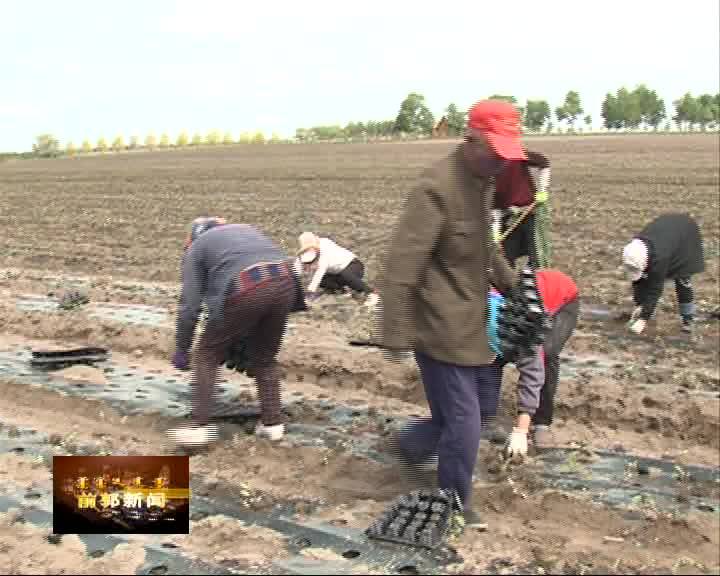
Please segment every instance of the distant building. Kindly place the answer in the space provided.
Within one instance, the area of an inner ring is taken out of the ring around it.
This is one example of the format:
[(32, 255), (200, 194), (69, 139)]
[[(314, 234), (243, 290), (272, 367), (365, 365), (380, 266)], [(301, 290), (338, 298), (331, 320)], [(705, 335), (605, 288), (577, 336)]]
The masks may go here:
[(443, 116), (442, 118), (433, 129), (432, 134), (432, 138), (447, 138), (449, 133), (449, 129), (447, 117)]

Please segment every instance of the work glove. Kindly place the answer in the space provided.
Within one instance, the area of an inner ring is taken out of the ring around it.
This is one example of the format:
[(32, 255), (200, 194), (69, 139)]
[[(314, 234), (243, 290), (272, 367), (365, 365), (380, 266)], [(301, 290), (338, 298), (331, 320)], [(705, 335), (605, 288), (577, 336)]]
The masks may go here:
[(537, 185), (537, 192), (535, 196), (536, 202), (541, 203), (546, 202), (548, 198), (548, 194), (547, 190), (549, 186), (550, 182), (550, 174), (551, 176), (550, 168), (545, 168), (540, 170), (538, 174)]
[(527, 439), (528, 431), (522, 428), (514, 427), (508, 439), (505, 449), (505, 453), (508, 458), (515, 456), (523, 456), (527, 455), (528, 447), (528, 443)]
[(646, 326), (646, 321), (642, 319), (638, 319), (633, 322), (632, 320), (629, 324), (629, 330), (638, 335), (640, 335), (644, 330)]
[(189, 353), (184, 351), (179, 350), (173, 355), (172, 362), (173, 366), (178, 370), (185, 371), (189, 369)]
[(542, 203), (547, 202), (548, 198), (548, 192), (545, 190), (541, 190), (543, 191), (538, 191), (535, 196), (535, 201), (538, 203)]

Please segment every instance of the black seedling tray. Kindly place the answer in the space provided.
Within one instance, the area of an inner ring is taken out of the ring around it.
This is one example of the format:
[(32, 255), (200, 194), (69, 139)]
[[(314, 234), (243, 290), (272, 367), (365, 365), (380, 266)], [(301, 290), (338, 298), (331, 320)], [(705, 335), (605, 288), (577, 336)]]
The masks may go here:
[(448, 493), (442, 490), (429, 491), (424, 490), (412, 492), (396, 499), (388, 510), (369, 527), (364, 533), (369, 537), (375, 539), (423, 548), (434, 549), (442, 545), (446, 538), (453, 512), (461, 510), (454, 492)]
[(46, 351), (40, 350), (32, 351), (31, 365), (36, 366), (46, 366), (89, 363), (104, 361), (108, 359), (108, 349), (97, 347), (87, 347), (74, 349)]

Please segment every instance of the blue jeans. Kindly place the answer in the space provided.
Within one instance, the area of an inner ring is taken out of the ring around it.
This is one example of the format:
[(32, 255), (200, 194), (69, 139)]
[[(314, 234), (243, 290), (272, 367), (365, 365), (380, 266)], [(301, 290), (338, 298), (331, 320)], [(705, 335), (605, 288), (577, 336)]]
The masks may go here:
[(420, 352), (416, 352), (415, 356), (421, 375), (432, 417), (413, 422), (400, 434), (400, 447), (408, 459), (417, 463), (438, 455), (438, 484), (441, 489), (455, 489), (465, 507), (469, 507), (472, 491), (472, 477), (477, 458), (483, 414), (493, 417), (497, 409), (502, 369), (498, 363), (484, 366), (464, 367), (438, 361)]

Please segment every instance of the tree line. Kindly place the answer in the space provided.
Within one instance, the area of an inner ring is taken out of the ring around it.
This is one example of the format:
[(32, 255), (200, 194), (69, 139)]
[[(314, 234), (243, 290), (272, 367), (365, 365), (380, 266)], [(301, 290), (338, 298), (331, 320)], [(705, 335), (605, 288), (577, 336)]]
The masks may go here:
[[(641, 128), (658, 130), (665, 120), (664, 129), (669, 132), (671, 119), (679, 130), (690, 131), (698, 127), (702, 130), (720, 125), (720, 94), (703, 94), (696, 97), (689, 92), (673, 103), (675, 114), (668, 120), (665, 102), (656, 92), (642, 84), (631, 90), (621, 86), (615, 93), (607, 93), (601, 107), (600, 115), (604, 130), (635, 130)], [(330, 140), (363, 137), (369, 138), (405, 135), (426, 137), (432, 135), (438, 120), (431, 112), (423, 95), (411, 92), (402, 102), (395, 120), (360, 122), (351, 122), (344, 127), (337, 125), (297, 129), (295, 136), (298, 141)], [(513, 95), (492, 94), (489, 99), (504, 100), (514, 104), (520, 112), (523, 126), (530, 132), (552, 132), (555, 128), (569, 132), (579, 132), (592, 126), (592, 116), (583, 109), (578, 91), (568, 91), (562, 104), (553, 110), (546, 100), (528, 100), (521, 106)], [(450, 103), (442, 114), (447, 123), (447, 136), (454, 137), (461, 135), (465, 128), (467, 112), (460, 110), (455, 103)]]
[[(607, 93), (601, 105), (600, 115), (604, 130), (659, 130), (662, 123), (665, 131), (670, 131), (672, 121), (680, 131), (704, 130), (720, 126), (720, 93), (694, 96), (689, 92), (673, 102), (674, 114), (668, 119), (665, 102), (656, 92), (641, 84), (632, 90), (622, 87), (612, 93)], [(118, 136), (109, 143), (103, 136), (93, 143), (87, 139), (78, 147), (70, 141), (63, 148), (52, 134), (39, 135), (32, 149), (32, 156), (49, 157), (96, 152), (164, 149), (237, 144), (259, 144), (284, 142), (276, 132), (267, 141), (263, 132), (242, 132), (237, 140), (231, 133), (214, 130), (204, 135), (196, 132), (191, 138), (187, 132), (181, 132), (173, 143), (165, 132), (159, 138), (149, 133), (141, 144), (139, 136), (132, 136), (126, 145), (123, 135)], [(432, 137), (438, 121), (429, 109), (424, 96), (418, 93), (410, 93), (402, 102), (394, 120), (351, 122), (344, 126), (333, 125), (298, 128), (295, 133), (294, 142), (331, 141), (365, 139), (390, 139), (400, 137)], [(530, 133), (561, 131), (575, 133), (591, 128), (593, 119), (583, 108), (578, 91), (568, 91), (562, 104), (553, 110), (546, 100), (528, 100), (521, 106), (513, 95), (494, 94), (488, 98), (507, 101), (518, 107), (524, 128)], [(456, 137), (462, 135), (466, 125), (467, 111), (462, 110), (453, 102), (443, 111), (447, 129), (440, 136)]]
[(149, 133), (141, 143), (139, 136), (132, 136), (126, 145), (124, 137), (119, 135), (110, 143), (102, 136), (95, 143), (86, 138), (78, 148), (72, 141), (67, 142), (63, 148), (58, 139), (51, 134), (43, 134), (37, 137), (33, 147), (33, 155), (40, 157), (53, 157), (65, 155), (126, 151), (145, 149), (146, 150), (239, 144), (253, 144), (278, 143), (283, 141), (277, 133), (273, 133), (268, 140), (262, 131), (252, 133), (243, 131), (236, 140), (230, 132), (211, 131), (204, 135), (196, 132), (191, 139), (187, 132), (181, 132), (174, 141), (171, 141), (167, 133), (163, 133), (158, 139), (154, 133)]

